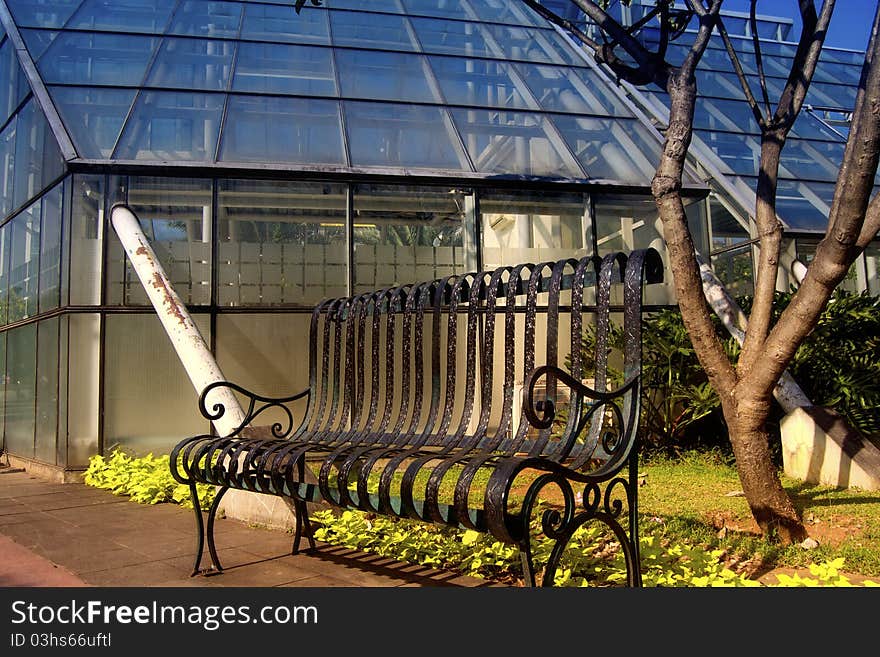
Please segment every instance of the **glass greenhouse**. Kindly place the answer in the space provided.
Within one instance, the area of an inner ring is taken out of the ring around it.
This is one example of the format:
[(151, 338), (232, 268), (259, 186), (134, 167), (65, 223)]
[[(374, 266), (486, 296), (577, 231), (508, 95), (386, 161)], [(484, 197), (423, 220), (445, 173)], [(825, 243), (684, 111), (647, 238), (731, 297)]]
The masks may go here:
[[(63, 473), (81, 470), (92, 455), (122, 447), (135, 452), (165, 452), (182, 436), (210, 430), (197, 411), (197, 397), (108, 221), (111, 204), (124, 200), (135, 210), (160, 260), (228, 378), (271, 395), (305, 387), (308, 361), (300, 357), (312, 306), (321, 299), (482, 268), (664, 244), (649, 186), (662, 144), (665, 96), (658, 89), (635, 89), (618, 83), (566, 34), (520, 3), (508, 0), (328, 0), (297, 15), (288, 0), (0, 0), (0, 371), (3, 448), (13, 457)], [(708, 52), (701, 70), (697, 133), (685, 185), (691, 227), (699, 247), (735, 294), (750, 290), (754, 239), (750, 219), (759, 146), (753, 121), (719, 41)], [(784, 151), (779, 212), (787, 231), (786, 254), (808, 261), (824, 225), (865, 53), (827, 49), (791, 142)], [(791, 21), (764, 17), (760, 23), (771, 82), (786, 77)], [(854, 267), (848, 285), (878, 293), (876, 241)], [(647, 302), (657, 307), (676, 303), (669, 283), (651, 288)], [(745, 20), (736, 39), (748, 64), (751, 45)]]

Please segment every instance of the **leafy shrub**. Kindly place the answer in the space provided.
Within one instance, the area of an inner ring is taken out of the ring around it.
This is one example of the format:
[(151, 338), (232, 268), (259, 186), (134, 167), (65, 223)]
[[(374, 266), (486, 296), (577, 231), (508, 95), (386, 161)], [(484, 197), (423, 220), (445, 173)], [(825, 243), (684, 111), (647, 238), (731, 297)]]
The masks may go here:
[[(88, 485), (108, 490), (118, 495), (128, 495), (133, 502), (148, 504), (156, 504), (166, 502), (175, 502), (187, 508), (193, 508), (189, 487), (174, 480), (169, 469), (170, 455), (155, 457), (151, 453), (139, 458), (133, 457), (118, 449), (106, 459), (99, 454), (90, 458), (89, 465), (84, 474), (84, 482)], [(197, 483), (201, 508), (208, 509), (214, 497), (215, 487)]]

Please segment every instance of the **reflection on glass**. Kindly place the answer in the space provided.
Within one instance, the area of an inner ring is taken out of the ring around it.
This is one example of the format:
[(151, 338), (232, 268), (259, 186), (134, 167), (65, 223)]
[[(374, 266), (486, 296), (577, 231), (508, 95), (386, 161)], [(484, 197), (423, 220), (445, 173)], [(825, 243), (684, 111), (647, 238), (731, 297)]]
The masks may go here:
[(45, 312), (59, 306), (60, 302), (61, 276), (61, 246), (62, 202), (63, 184), (58, 184), (42, 197), (42, 220), (40, 234), (39, 312)]
[(81, 158), (110, 158), (124, 121), (135, 95), (135, 90), (99, 88), (69, 87), (49, 87), (50, 95), (72, 138), (76, 149)]
[(158, 39), (146, 36), (96, 33), (62, 32), (53, 42), (39, 62), (38, 66), (42, 79), (48, 83), (90, 84), (101, 85), (126, 85), (139, 84), (143, 79), (146, 67), (158, 43)]
[(554, 116), (553, 121), (575, 153), (590, 178), (612, 180), (624, 182), (644, 183), (652, 179), (658, 162), (661, 148), (659, 140), (652, 135), (636, 120), (608, 119), (568, 116)]
[(259, 43), (240, 43), (232, 89), (238, 91), (329, 96), (337, 96), (336, 84), (331, 49), (318, 47)]
[[(778, 183), (776, 208), (777, 213), (787, 226), (796, 231), (819, 232), (824, 233), (828, 227), (828, 219), (835, 188), (834, 183), (824, 183), (814, 182), (806, 183), (796, 180), (790, 180), (780, 179)], [(753, 190), (755, 185), (755, 181), (751, 181)]]
[(220, 155), (220, 161), (300, 163), (305, 164), (345, 164), (339, 109), (337, 101), (297, 98), (230, 96)]
[(365, 292), (401, 284), (432, 280), (446, 275), (463, 272), (475, 264), (473, 196), (469, 190), (442, 188), (369, 185), (357, 185), (354, 192), (354, 293)]
[(233, 180), (221, 180), (219, 190), (219, 276), (218, 303), (225, 306), (293, 304), (311, 306), (326, 298), (346, 295), (347, 290), (346, 189), (344, 185)]
[(330, 19), (334, 45), (387, 49), (408, 50), (418, 50), (409, 30), (406, 18), (402, 16), (383, 14), (367, 14), (352, 12), (330, 12)]
[(460, 18), (474, 19), (477, 18), (471, 9), (468, 0), (402, 0), (408, 14), (413, 15), (435, 16), (443, 18), (453, 16)]
[(34, 454), (36, 349), (37, 323), (32, 323), (12, 330), (7, 333), (7, 378), (5, 428), (6, 447), (10, 453), (32, 458)]
[[(211, 264), (211, 183), (207, 180), (190, 179), (133, 177), (129, 182), (128, 203), (139, 219), (141, 226), (176, 292), (186, 304), (206, 304), (210, 302)], [(118, 239), (114, 234), (108, 249), (108, 299), (110, 303), (129, 305), (147, 305), (150, 301), (122, 249)]]
[(327, 11), (303, 11), (298, 15), (290, 11), (290, 6), (276, 6), (256, 4), (246, 4), (241, 34), (242, 39), (248, 39), (302, 43), (330, 44)]
[(500, 112), (481, 110), (453, 109), (452, 115), (477, 171), (489, 173), (499, 173), (544, 176), (559, 176), (579, 178), (584, 176), (546, 116), (523, 112)]
[(508, 63), (494, 60), (453, 57), (430, 56), (429, 60), (447, 103), (451, 104), (472, 105), (520, 109), (539, 109), (523, 83)]
[(375, 11), (393, 13), (403, 13), (403, 9), (399, 0), (325, 0), (325, 5), (334, 9), (349, 9), (365, 11)]
[(429, 82), (426, 64), (422, 56), (413, 54), (371, 51), (347, 50), (338, 50), (336, 56), (343, 96), (421, 102), (438, 102), (439, 98)]
[(104, 197), (104, 176), (84, 175), (77, 174), (73, 178), (73, 202), (69, 230), (70, 250), (70, 305), (99, 305), (101, 300), (101, 260), (103, 237)]
[(67, 369), (68, 386), (67, 413), (67, 430), (66, 460), (69, 467), (87, 465), (90, 457), (98, 452), (98, 434), (99, 402), (101, 324), (100, 317), (96, 314), (75, 313), (67, 316), (69, 341)]
[(66, 27), (78, 29), (113, 30), (162, 34), (168, 22), (177, 0), (85, 0), (80, 8), (68, 22)]
[(462, 55), (476, 57), (501, 57), (502, 53), (496, 44), (492, 42), (484, 25), (470, 22), (441, 20), (428, 18), (412, 18), (411, 21), (420, 42), (425, 52), (434, 53)]
[(223, 94), (145, 91), (138, 97), (131, 117), (126, 124), (114, 157), (120, 159), (173, 161), (178, 160), (213, 161), (224, 98)]
[(38, 344), (36, 370), (36, 411), (35, 458), (43, 463), (56, 464), (58, 431), (59, 353), (59, 318), (55, 318), (40, 321), (38, 325)]
[(226, 89), (231, 67), (234, 47), (231, 41), (179, 38), (166, 38), (163, 42), (146, 82), (147, 86), (170, 87), (185, 89), (212, 90), (221, 91)]
[(0, 121), (5, 122), (19, 104), (29, 89), (28, 85), (20, 65), (11, 40), (6, 38), (0, 48)]
[(36, 101), (32, 98), (19, 113), (16, 123), (16, 147), (15, 158), (14, 207), (19, 207), (38, 194), (45, 186), (63, 173), (64, 165), (58, 145), (44, 116)]
[[(20, 32), (33, 61), (37, 62), (41, 56), (51, 44), (52, 42), (61, 32), (55, 31), (32, 29), (21, 29)], [(0, 103), (0, 107), (4, 106)]]
[(169, 32), (175, 34), (204, 36), (233, 37), (238, 36), (243, 4), (236, 2), (197, 0), (185, 0), (175, 12)]
[(534, 263), (581, 257), (592, 251), (591, 242), (589, 238), (590, 224), (588, 209), (588, 197), (579, 193), (559, 193), (486, 191), (480, 195), (483, 265), (487, 268), (530, 262)]
[(580, 58), (575, 56), (555, 31), (531, 29), (517, 26), (488, 24), (487, 28), (506, 59), (534, 62), (583, 65), (584, 61)]
[(454, 141), (454, 133), (444, 110), (437, 107), (409, 105), (378, 104), (362, 102), (344, 102), (352, 165), (383, 165), (401, 167), (426, 168), (469, 169), (463, 154), (459, 150)]
[(0, 134), (0, 215), (5, 217), (14, 207), (14, 189), (15, 169), (14, 165), (15, 159), (15, 145), (16, 123), (13, 119)]
[[(12, 239), (12, 222), (0, 225), (0, 326), (5, 325), (8, 319), (9, 295), (9, 280)], [(0, 374), (4, 365), (4, 361), (0, 361)]]
[(38, 280), (39, 270), (41, 201), (38, 201), (12, 219), (12, 238), (9, 283), (9, 323), (35, 315), (38, 308)]
[(34, 27), (59, 28), (63, 26), (80, 5), (82, 0), (5, 0), (17, 25), (21, 26)]
[(469, 4), (478, 18), (485, 21), (526, 25), (547, 25), (546, 21), (523, 5), (511, 3), (506, 0), (466, 0)]
[(543, 65), (521, 63), (514, 66), (538, 100), (540, 107), (546, 110), (598, 115), (625, 116), (632, 115), (619, 98), (606, 89), (595, 73), (587, 69), (580, 69)]

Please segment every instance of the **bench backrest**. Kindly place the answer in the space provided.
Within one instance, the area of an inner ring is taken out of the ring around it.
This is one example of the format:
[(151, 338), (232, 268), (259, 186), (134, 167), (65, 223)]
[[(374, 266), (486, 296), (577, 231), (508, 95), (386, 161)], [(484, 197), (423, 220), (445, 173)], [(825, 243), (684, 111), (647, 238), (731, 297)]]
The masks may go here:
[[(597, 258), (509, 266), (324, 301), (313, 312), (310, 331), (310, 400), (303, 422), (291, 438), (306, 432), (329, 444), (348, 442), (406, 448), (418, 447), (540, 456), (581, 468), (598, 464), (600, 468), (620, 462), (629, 452), (638, 420), (641, 361), (642, 282), (661, 282), (663, 268), (657, 252), (649, 249)], [(612, 311), (622, 312), (624, 336), (623, 383), (609, 375), (609, 327)], [(592, 323), (595, 352), (584, 354), (583, 344)], [(572, 387), (588, 395), (568, 394)], [(622, 297), (622, 309), (611, 304)], [(612, 294), (619, 285), (623, 293)]]

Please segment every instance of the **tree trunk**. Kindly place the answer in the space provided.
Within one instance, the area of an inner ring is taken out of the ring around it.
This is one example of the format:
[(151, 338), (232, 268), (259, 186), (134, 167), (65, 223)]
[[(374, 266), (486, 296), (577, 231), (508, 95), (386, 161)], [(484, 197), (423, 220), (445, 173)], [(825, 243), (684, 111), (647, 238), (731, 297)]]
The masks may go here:
[(744, 493), (752, 514), (764, 536), (769, 539), (777, 539), (784, 545), (801, 542), (808, 536), (801, 517), (782, 485), (770, 451), (770, 435), (766, 428), (770, 409), (770, 400), (757, 400), (735, 395), (733, 400), (722, 404), (724, 416), (728, 426), (728, 433), (735, 457), (737, 470)]

